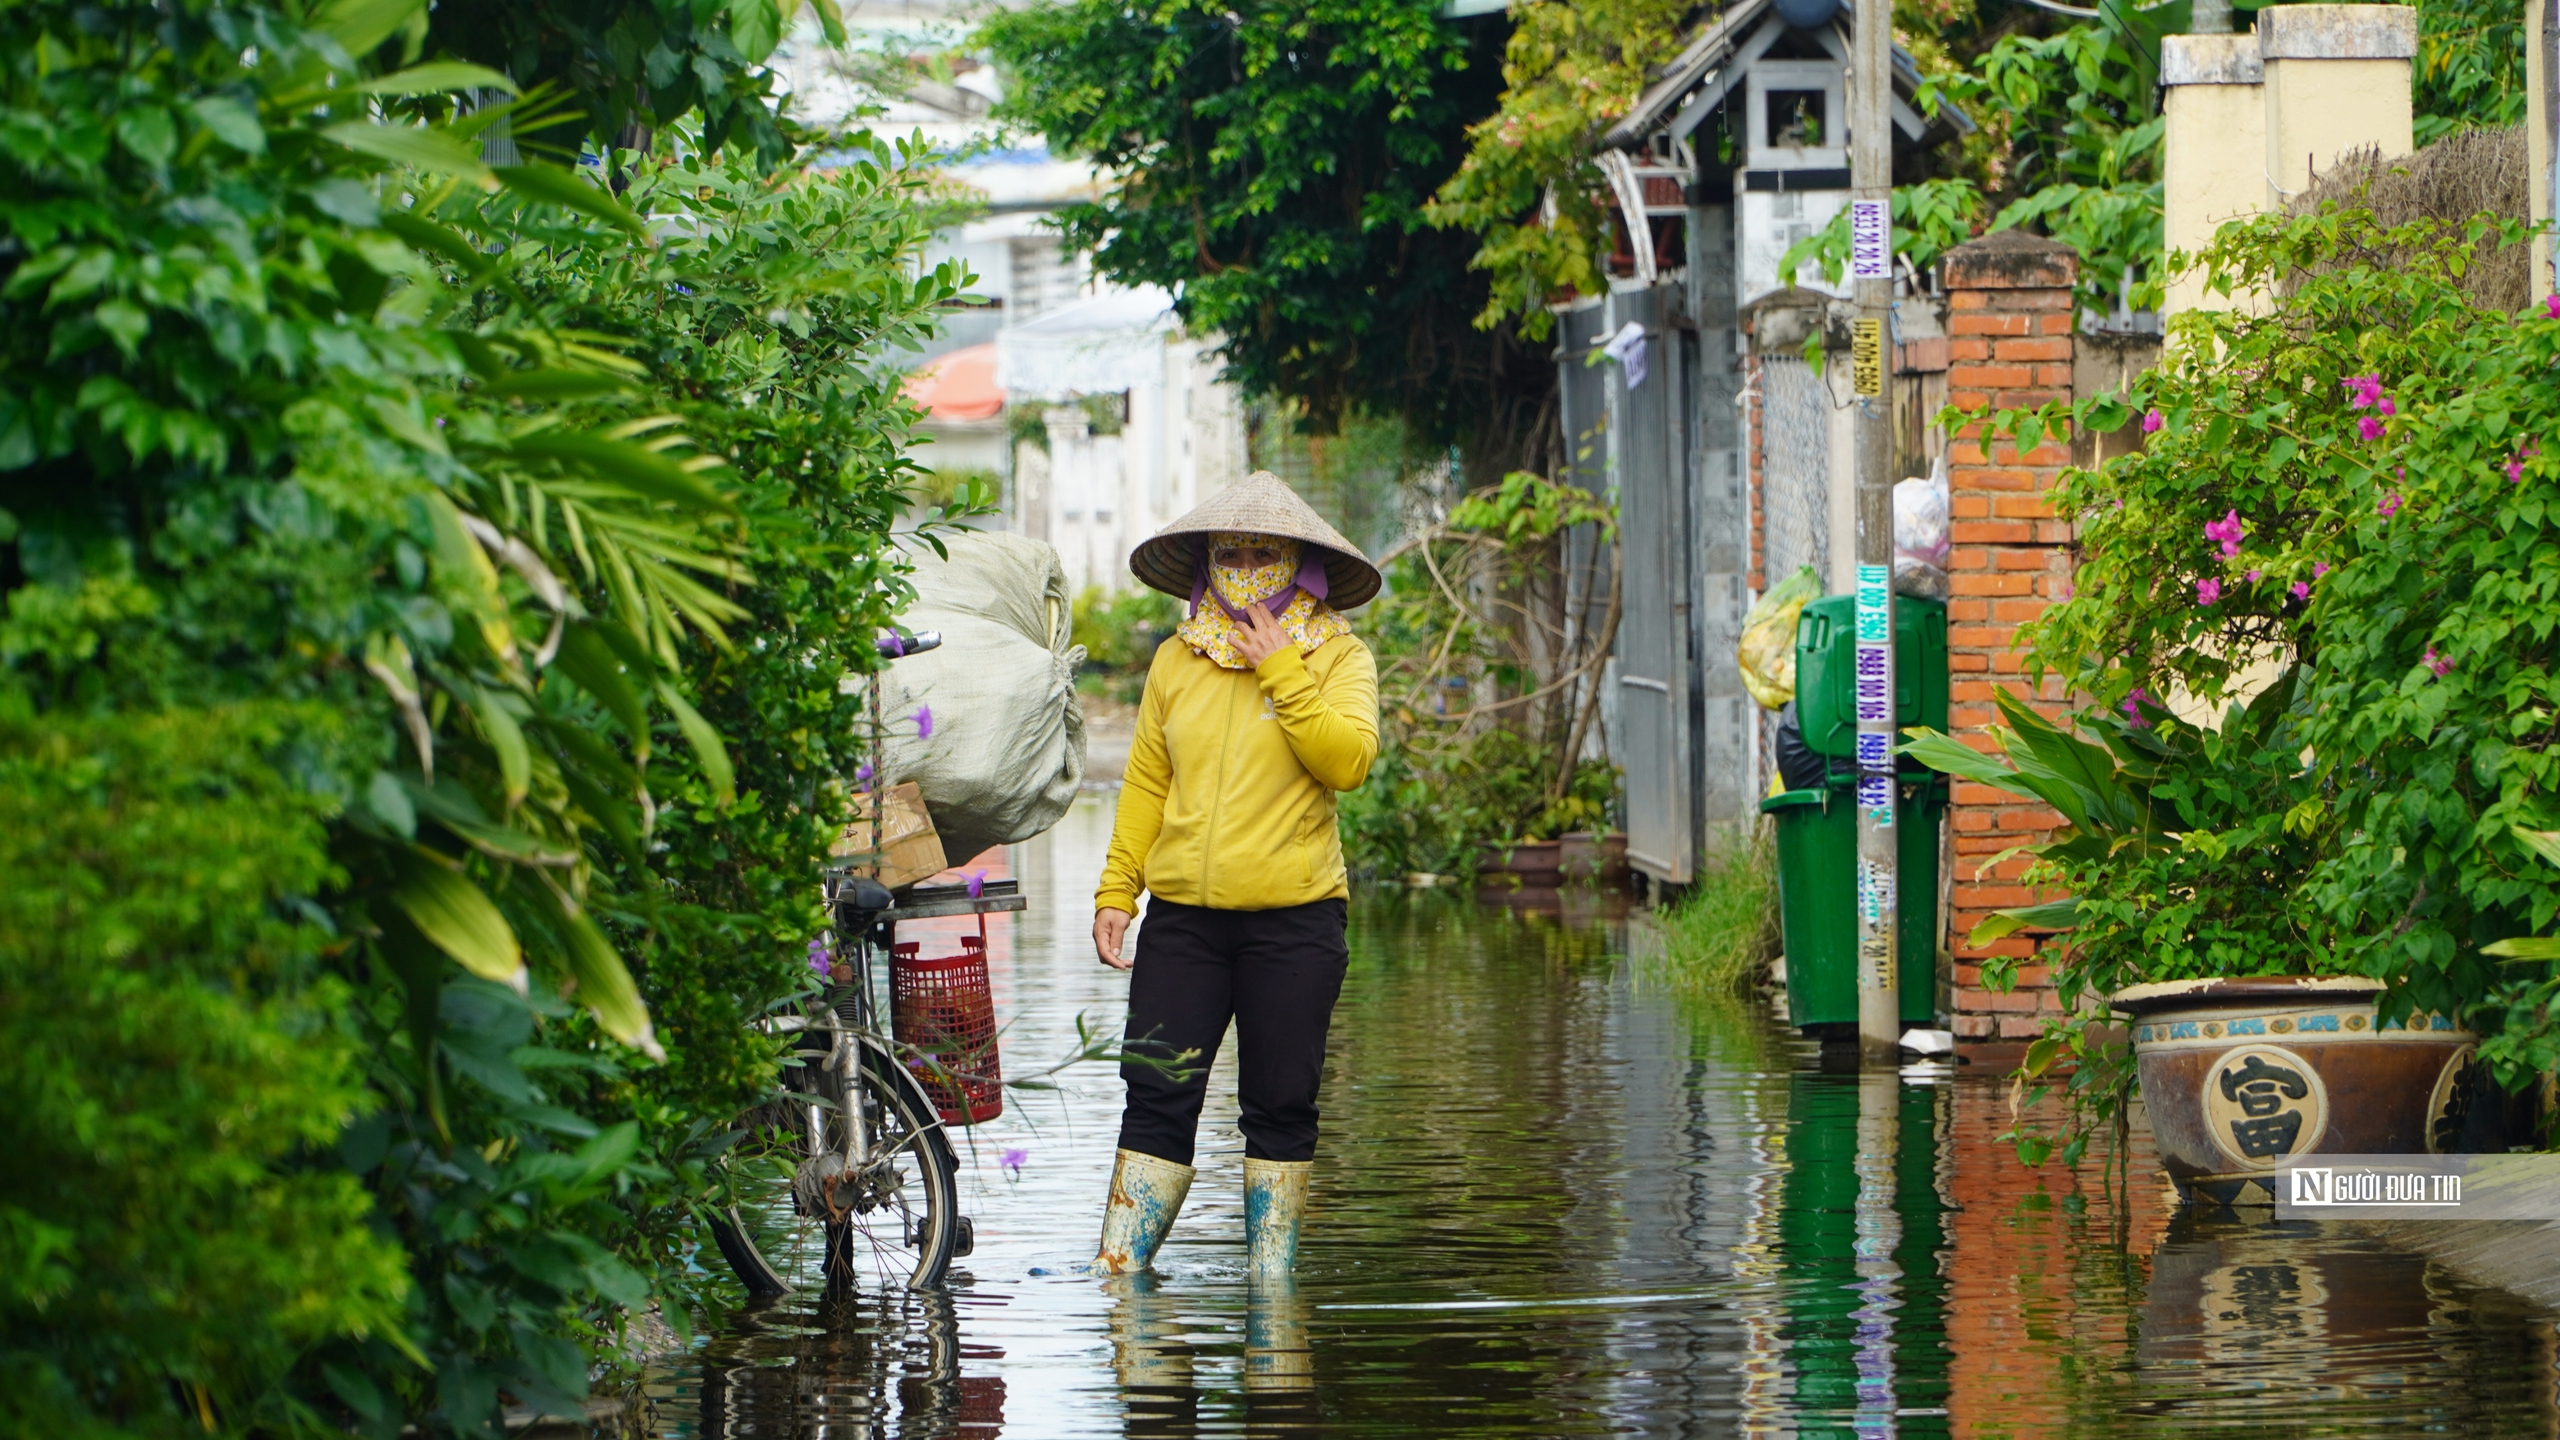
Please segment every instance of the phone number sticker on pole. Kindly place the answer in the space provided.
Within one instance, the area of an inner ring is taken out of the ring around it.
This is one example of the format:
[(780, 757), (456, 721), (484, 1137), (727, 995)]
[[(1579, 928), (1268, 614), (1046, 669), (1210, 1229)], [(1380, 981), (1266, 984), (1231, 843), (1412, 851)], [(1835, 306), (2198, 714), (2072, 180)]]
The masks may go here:
[(1851, 279), (1890, 279), (1889, 202), (1881, 200), (1857, 199), (1851, 201)]
[(1893, 706), (1890, 644), (1891, 622), (1888, 594), (1890, 567), (1862, 564), (1858, 569), (1855, 610), (1856, 763), (1858, 770), (1858, 804), (1878, 828), (1889, 829), (1895, 824), (1892, 747)]

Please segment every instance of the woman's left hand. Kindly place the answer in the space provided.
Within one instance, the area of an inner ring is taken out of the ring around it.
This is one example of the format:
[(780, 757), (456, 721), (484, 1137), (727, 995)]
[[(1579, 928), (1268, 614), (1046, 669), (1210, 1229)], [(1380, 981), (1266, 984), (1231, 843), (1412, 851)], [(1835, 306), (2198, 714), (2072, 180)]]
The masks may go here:
[(1238, 650), (1252, 666), (1257, 667), (1270, 656), (1291, 643), (1288, 633), (1262, 603), (1255, 603), (1245, 607), (1237, 643)]

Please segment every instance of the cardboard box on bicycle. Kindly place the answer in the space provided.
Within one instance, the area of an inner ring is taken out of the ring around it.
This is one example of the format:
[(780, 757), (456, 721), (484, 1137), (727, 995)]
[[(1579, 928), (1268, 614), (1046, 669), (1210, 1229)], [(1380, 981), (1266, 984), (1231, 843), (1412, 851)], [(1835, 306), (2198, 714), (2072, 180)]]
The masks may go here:
[(910, 781), (889, 789), (885, 807), (880, 813), (876, 856), (873, 826), (876, 794), (867, 792), (854, 796), (851, 818), (830, 853), (835, 857), (856, 859), (849, 873), (871, 876), (894, 891), (948, 869), (945, 852), (931, 816), (921, 800), (919, 785)]

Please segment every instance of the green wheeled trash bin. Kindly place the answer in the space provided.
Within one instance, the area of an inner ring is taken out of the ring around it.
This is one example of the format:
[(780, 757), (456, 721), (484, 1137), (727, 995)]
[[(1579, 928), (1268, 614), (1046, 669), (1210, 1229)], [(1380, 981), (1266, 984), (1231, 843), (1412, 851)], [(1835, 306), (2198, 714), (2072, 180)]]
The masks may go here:
[[(1806, 747), (1815, 753), (1844, 760), (1856, 756), (1854, 597), (1843, 595), (1812, 600), (1800, 611), (1795, 647), (1797, 716)], [(1894, 598), (1896, 730), (1917, 726), (1947, 731), (1950, 695), (1946, 606), (1940, 602), (1898, 596)]]
[[(1761, 802), (1775, 823), (1790, 1022), (1814, 1033), (1853, 1032), (1857, 1021), (1854, 775), (1844, 772), (1855, 753), (1854, 597), (1840, 594), (1809, 602), (1800, 613), (1796, 641), (1796, 719), (1806, 750), (1825, 758), (1832, 772), (1819, 786), (1787, 790)], [(1935, 1019), (1940, 840), (1948, 794), (1946, 778), (1906, 760), (1901, 763), (1898, 818), (1898, 947), (1900, 1018), (1907, 1025), (1929, 1026)], [(1950, 693), (1946, 608), (1942, 603), (1898, 596), (1894, 600), (1896, 726), (1947, 729)]]
[[(1858, 1021), (1855, 778), (1844, 773), (1819, 788), (1788, 791), (1764, 799), (1759, 807), (1775, 821), (1789, 1023), (1814, 1034), (1854, 1032)], [(1928, 1026), (1935, 1021), (1940, 832), (1946, 813), (1947, 783), (1943, 775), (1907, 773), (1900, 777), (1897, 819), (1899, 1018), (1905, 1026)]]

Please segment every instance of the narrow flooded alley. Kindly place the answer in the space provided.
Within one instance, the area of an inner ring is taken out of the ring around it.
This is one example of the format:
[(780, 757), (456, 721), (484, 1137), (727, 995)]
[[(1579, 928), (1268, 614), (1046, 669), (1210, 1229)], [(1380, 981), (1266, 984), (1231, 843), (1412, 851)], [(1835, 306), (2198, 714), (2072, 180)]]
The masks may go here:
[[(1215, 1070), (1193, 1197), (1151, 1277), (1104, 1283), (1085, 1276), (1113, 1149), (1120, 1087), (1107, 1066), (1078, 1067), (1056, 1092), (1011, 1092), (1005, 1115), (966, 1136), (964, 1202), (977, 1238), (945, 1294), (793, 1299), (748, 1315), (652, 1376), (650, 1433), (672, 1437), (1355, 1435), (1359, 1436), (2124, 1435), (2205, 1429), (2261, 1434), (2552, 1434), (2556, 1423), (2551, 1317), (2341, 1229), (2175, 1215), (2138, 1152), (2128, 1196), (2110, 1195), (2098, 1168), (2023, 1170), (2003, 1143), (2008, 1097), (1999, 1077), (1932, 1063), (1889, 1075), (1836, 1071), (1759, 1009), (1690, 994), (1648, 949), (1649, 922), (1588, 891), (1542, 910), (1444, 891), (1365, 891), (1353, 902), (1351, 979), (1334, 1024), (1312, 1213), (1295, 1294), (1246, 1296), (1231, 1048)], [(1053, 833), (1012, 852), (1030, 905), (991, 945), (1007, 1064), (1026, 1070), (1073, 1049), (1078, 1022), (1117, 1029), (1128, 979), (1094, 963), (1086, 928), (1110, 819), (1108, 796), (1087, 795)]]

